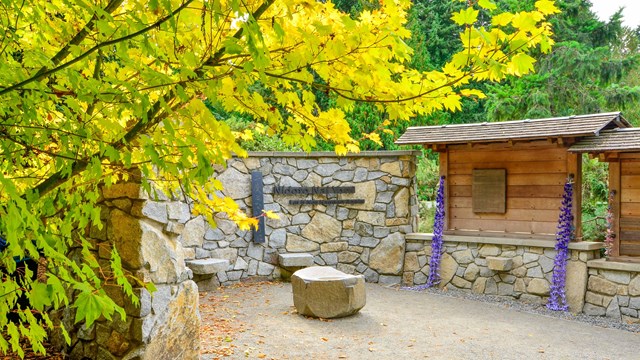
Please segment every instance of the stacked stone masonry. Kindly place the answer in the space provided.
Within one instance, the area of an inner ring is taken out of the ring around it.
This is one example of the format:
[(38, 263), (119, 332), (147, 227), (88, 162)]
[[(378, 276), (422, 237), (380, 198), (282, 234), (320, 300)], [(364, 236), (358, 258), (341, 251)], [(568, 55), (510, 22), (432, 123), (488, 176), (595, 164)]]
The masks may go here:
[(616, 269), (617, 266), (605, 266), (608, 264), (600, 261), (589, 262), (589, 278), (584, 307), (583, 312), (588, 315), (597, 316), (604, 316), (616, 319), (626, 323), (640, 323), (640, 264), (623, 264), (636, 269)]
[[(553, 247), (509, 245), (504, 244), (476, 243), (471, 238), (469, 242), (445, 242), (440, 271), (441, 281), (439, 287), (452, 287), (481, 294), (505, 296), (536, 303), (546, 303), (549, 294), (556, 252)], [(587, 262), (597, 257), (600, 250), (571, 250), (571, 256), (567, 265), (567, 285), (566, 290), (568, 303), (571, 311), (578, 312), (582, 310), (587, 282)], [(421, 285), (426, 283), (429, 271), (429, 262), (431, 255), (431, 242), (423, 239), (412, 239), (407, 239), (403, 279), (405, 285)]]
[[(252, 231), (241, 230), (223, 215), (215, 215), (216, 227), (211, 227), (202, 216), (192, 217), (189, 203), (175, 199), (161, 199), (147, 204), (142, 213), (163, 227), (163, 233), (177, 240), (182, 246), (184, 260), (212, 258), (229, 260), (228, 268), (211, 277), (194, 277), (202, 291), (223, 284), (229, 284), (245, 278), (257, 276), (279, 278), (283, 270), (278, 264), (278, 255), (288, 253), (307, 253), (313, 255), (315, 265), (328, 265), (349, 274), (363, 274), (368, 282), (378, 282), (389, 284), (401, 282), (405, 250), (404, 235), (416, 230), (418, 209), (415, 190), (415, 152), (405, 151), (364, 153), (339, 158), (332, 153), (250, 153), (249, 157), (231, 159), (226, 168), (219, 168), (216, 178), (222, 182), (224, 189), (219, 195), (231, 196), (246, 213), (252, 214), (251, 183), (251, 172), (260, 171), (263, 176), (264, 209), (274, 211), (280, 219), (266, 219), (265, 228), (266, 242), (254, 243)], [(274, 186), (295, 187), (355, 187), (355, 193), (300, 195), (274, 194)], [(320, 200), (363, 199), (364, 204), (289, 205), (289, 200)]]
[(87, 328), (84, 324), (74, 324), (72, 310), (65, 311), (62, 320), (70, 331), (72, 342), (67, 349), (70, 359), (151, 359), (158, 360), (182, 358), (197, 358), (199, 354), (199, 334), (198, 289), (190, 271), (185, 265), (182, 247), (174, 235), (166, 231), (166, 218), (169, 209), (163, 211), (157, 206), (158, 202), (150, 200), (138, 181), (117, 184), (103, 191), (103, 198), (100, 203), (102, 227), (93, 226), (85, 234), (93, 243), (96, 254), (103, 268), (107, 268), (113, 246), (117, 248), (122, 260), (123, 270), (145, 282), (153, 282), (158, 290), (152, 295), (143, 287), (133, 289), (140, 302), (139, 306), (133, 305), (120, 286), (108, 285), (103, 287), (111, 298), (127, 312), (125, 322), (116, 313), (113, 320), (100, 319)]

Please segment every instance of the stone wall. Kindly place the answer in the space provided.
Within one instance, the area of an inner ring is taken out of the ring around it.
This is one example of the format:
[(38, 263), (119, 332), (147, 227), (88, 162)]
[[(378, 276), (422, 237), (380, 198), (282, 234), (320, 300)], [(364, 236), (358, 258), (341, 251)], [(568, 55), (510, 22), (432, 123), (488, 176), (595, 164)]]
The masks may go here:
[[(226, 169), (218, 169), (217, 179), (224, 185), (224, 194), (234, 199), (247, 213), (251, 214), (251, 171), (259, 171), (263, 174), (264, 208), (276, 212), (281, 219), (266, 219), (266, 242), (254, 243), (252, 232), (240, 230), (235, 224), (219, 214), (215, 218), (218, 227), (213, 228), (200, 216), (193, 218), (188, 203), (173, 199), (164, 199), (148, 204), (143, 213), (163, 226), (164, 233), (175, 237), (182, 246), (184, 259), (225, 259), (229, 261), (228, 267), (213, 277), (197, 277), (201, 290), (255, 276), (279, 278), (282, 270), (279, 266), (277, 255), (287, 253), (308, 253), (314, 256), (314, 264), (328, 265), (351, 274), (363, 274), (369, 282), (400, 283), (405, 254), (404, 235), (416, 230), (418, 209), (414, 181), (416, 152), (408, 151), (379, 151), (339, 157), (332, 153), (250, 153), (249, 158), (231, 158)], [(290, 195), (274, 194), (274, 186), (303, 187), (328, 187), (353, 186), (356, 190), (354, 194), (305, 195)], [(364, 204), (289, 205), (290, 199), (364, 199)]]
[[(554, 249), (555, 241), (531, 239), (517, 239), (458, 236), (445, 236), (444, 247), (445, 251), (442, 257), (440, 273), (442, 280), (439, 287), (452, 287), (482, 294), (507, 296), (530, 302), (546, 303), (549, 293), (556, 251)], [(570, 244), (571, 257), (567, 265), (567, 279), (566, 292), (571, 312), (581, 312), (583, 307), (588, 277), (587, 262), (598, 257), (602, 243), (579, 242)], [(412, 234), (407, 237), (407, 252), (405, 258), (403, 281), (405, 285), (421, 285), (426, 283), (429, 270), (429, 262), (431, 254), (431, 234)]]
[(106, 293), (126, 310), (127, 317), (124, 321), (115, 313), (113, 321), (101, 319), (88, 328), (83, 325), (73, 325), (73, 313), (68, 309), (64, 315), (73, 340), (67, 351), (72, 359), (151, 359), (155, 360), (174, 359), (195, 359), (199, 357), (199, 342), (200, 320), (198, 306), (198, 289), (191, 277), (191, 272), (185, 265), (182, 246), (176, 237), (165, 231), (166, 224), (150, 214), (156, 210), (156, 201), (150, 201), (138, 183), (119, 183), (103, 191), (103, 199), (100, 203), (103, 226), (89, 229), (88, 236), (94, 244), (99, 261), (107, 269), (112, 247), (116, 247), (122, 259), (123, 269), (142, 280), (154, 283), (157, 289), (152, 295), (145, 288), (136, 288), (135, 292), (140, 299), (140, 306), (133, 306), (118, 286), (105, 286)]
[(588, 262), (589, 272), (588, 286), (585, 299), (584, 313), (593, 316), (604, 316), (613, 318), (628, 323), (640, 323), (640, 264), (636, 263), (624, 263), (608, 262), (603, 259)]

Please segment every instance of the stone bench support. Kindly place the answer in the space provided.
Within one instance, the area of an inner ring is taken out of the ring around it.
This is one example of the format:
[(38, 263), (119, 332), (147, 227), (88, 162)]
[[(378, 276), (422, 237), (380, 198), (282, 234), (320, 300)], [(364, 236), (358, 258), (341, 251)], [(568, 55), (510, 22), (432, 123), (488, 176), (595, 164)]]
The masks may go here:
[(215, 275), (219, 272), (223, 272), (227, 270), (230, 264), (229, 260), (224, 259), (207, 258), (203, 259), (189, 260), (185, 261), (186, 266), (194, 273), (193, 280), (197, 283), (199, 291), (210, 291), (219, 286), (218, 278)]

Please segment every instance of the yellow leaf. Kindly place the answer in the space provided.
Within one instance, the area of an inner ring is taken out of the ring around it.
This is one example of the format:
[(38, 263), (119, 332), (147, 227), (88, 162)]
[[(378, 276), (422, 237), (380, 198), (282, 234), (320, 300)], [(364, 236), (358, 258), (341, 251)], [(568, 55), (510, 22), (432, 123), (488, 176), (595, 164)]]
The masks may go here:
[(542, 15), (538, 12), (520, 12), (513, 17), (512, 22), (513, 26), (523, 31), (532, 31), (536, 30), (536, 26), (538, 21), (542, 19)]
[(461, 105), (460, 101), (461, 97), (459, 95), (455, 94), (450, 94), (443, 100), (443, 104), (445, 108), (451, 111), (459, 110), (461, 109)]
[(555, 6), (554, 1), (548, 0), (538, 0), (540, 1), (536, 1), (535, 6), (537, 10), (546, 15), (558, 13), (561, 11)]
[(334, 149), (337, 155), (342, 156), (347, 154), (347, 148), (344, 146), (339, 144), (337, 145), (336, 145)]
[(479, 6), (486, 9), (491, 10), (495, 10), (497, 7), (494, 3), (489, 0), (479, 0), (478, 3)]
[(509, 70), (515, 75), (520, 76), (528, 73), (534, 71), (534, 64), (536, 60), (530, 56), (524, 53), (520, 53), (513, 56), (511, 64), (509, 66)]
[(280, 219), (279, 215), (278, 215), (274, 212), (271, 210), (263, 210), (263, 213), (267, 218), (272, 219)]
[(504, 26), (508, 25), (511, 21), (513, 19), (514, 15), (510, 13), (504, 13), (493, 16), (492, 21), (492, 25), (495, 26)]
[(454, 15), (450, 18), (459, 25), (470, 25), (474, 23), (477, 19), (479, 11), (470, 7), (453, 14)]
[(481, 99), (484, 98), (486, 98), (486, 96), (482, 91), (475, 89), (464, 89), (460, 91), (460, 93), (461, 95), (467, 97), (475, 96)]

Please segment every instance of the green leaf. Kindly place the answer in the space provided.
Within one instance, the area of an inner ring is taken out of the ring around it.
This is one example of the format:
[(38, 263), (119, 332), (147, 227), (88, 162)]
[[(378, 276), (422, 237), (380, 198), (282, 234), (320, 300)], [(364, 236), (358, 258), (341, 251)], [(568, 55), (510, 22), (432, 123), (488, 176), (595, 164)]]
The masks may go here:
[(29, 293), (30, 304), (33, 308), (43, 313), (45, 307), (52, 305), (52, 296), (53, 288), (43, 283), (37, 282), (32, 283), (30, 294)]
[(108, 320), (112, 320), (112, 315), (114, 311), (114, 305), (112, 301), (106, 300), (104, 296), (97, 295), (91, 292), (86, 292), (86, 291), (79, 294), (77, 298), (74, 302), (73, 307), (77, 309), (75, 319), (75, 323), (78, 323), (84, 320), (88, 328), (102, 315)]

